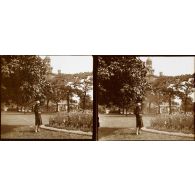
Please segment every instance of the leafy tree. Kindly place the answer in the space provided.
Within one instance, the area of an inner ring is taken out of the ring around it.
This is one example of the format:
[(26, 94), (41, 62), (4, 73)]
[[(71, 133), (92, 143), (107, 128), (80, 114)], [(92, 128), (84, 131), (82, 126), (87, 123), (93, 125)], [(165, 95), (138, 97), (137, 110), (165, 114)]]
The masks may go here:
[(70, 86), (68, 85), (67, 87), (66, 85), (64, 89), (63, 89), (67, 102), (67, 111), (70, 112), (70, 102), (72, 102), (72, 100), (73, 94), (75, 90)]
[(148, 110), (150, 113), (151, 109), (151, 105), (153, 104), (157, 105), (158, 109), (158, 113), (160, 113), (160, 106), (162, 103), (163, 102), (168, 102), (167, 97), (165, 97), (165, 90), (167, 87), (168, 86), (167, 81), (168, 81), (167, 78), (168, 77), (163, 76), (159, 77), (152, 82), (150, 82), (151, 86), (151, 88), (147, 90), (146, 94), (146, 98), (145, 99), (148, 104), (148, 109), (150, 110)]
[(41, 57), (37, 56), (26, 56), (22, 55), (24, 56), (2, 56), (0, 57), (2, 81), (1, 86), (2, 91), (3, 89), (1, 96), (1, 100), (7, 103), (12, 102), (16, 104), (21, 106), (25, 106), (36, 99), (41, 99), (45, 98), (45, 93), (44, 95), (45, 87), (46, 87), (48, 83), (46, 79), (48, 70), (46, 65)]
[(188, 98), (184, 101), (182, 101), (181, 108), (184, 112), (185, 113), (189, 112), (193, 112), (194, 108), (194, 105), (191, 97), (186, 97)]
[(57, 78), (52, 81), (51, 80), (50, 90), (47, 95), (48, 95), (48, 99), (56, 103), (56, 111), (58, 111), (58, 103), (63, 100), (67, 100), (67, 108), (68, 108), (67, 110), (69, 113), (70, 109), (70, 102), (73, 95), (74, 89), (73, 90), (72, 86), (68, 85), (69, 84), (65, 82), (63, 78)]
[(81, 107), (83, 110), (84, 112), (87, 106), (88, 107), (89, 107), (90, 101), (90, 96), (88, 94), (89, 91), (92, 90), (93, 86), (92, 77), (88, 76), (89, 77), (79, 80), (78, 80), (74, 83), (74, 87), (78, 96), (80, 97)]
[(174, 85), (171, 86), (167, 86), (169, 87), (163, 89), (163, 93), (165, 98), (168, 100), (169, 106), (169, 114), (172, 114), (172, 104), (173, 100), (178, 93), (179, 92), (174, 89)]
[(99, 56), (98, 59), (98, 97), (98, 101), (100, 105), (108, 105), (106, 106), (114, 105), (124, 109), (126, 106), (127, 108), (130, 103), (134, 103), (138, 101), (143, 101), (145, 95), (146, 89), (150, 87), (146, 80), (147, 69), (145, 65), (139, 58), (130, 56)]
[(56, 78), (51, 81), (51, 84), (53, 93), (49, 93), (51, 94), (47, 97), (51, 97), (51, 100), (57, 103), (62, 100), (67, 100), (67, 102), (68, 112), (70, 109), (70, 103), (74, 102), (73, 101), (72, 98), (74, 94), (78, 95), (80, 99), (80, 107), (84, 110), (90, 107), (91, 103), (90, 97), (88, 94), (89, 91), (92, 90), (93, 83), (92, 80), (92, 73), (90, 72), (82, 72), (84, 73), (68, 74), (61, 74), (60, 76), (56, 76)]
[[(89, 110), (93, 109), (93, 101), (92, 101), (90, 96), (88, 95), (86, 95), (85, 99), (81, 99), (80, 104), (79, 102), (79, 106), (82, 110), (83, 108), (83, 112), (85, 109), (91, 109)], [(83, 102), (84, 100), (85, 102), (86, 103)]]
[(189, 95), (192, 93), (194, 80), (192, 79), (192, 75), (182, 75), (180, 76), (166, 76), (160, 77), (153, 82), (152, 85), (152, 90), (149, 97), (151, 101), (157, 104), (159, 109), (162, 102), (168, 102), (169, 104), (169, 112), (171, 115), (172, 111), (172, 107), (175, 97), (177, 97), (181, 98), (185, 112), (186, 112), (186, 109), (189, 102)]
[(190, 97), (188, 96), (191, 95), (193, 92), (194, 84), (194, 80), (193, 78), (189, 78), (189, 79), (183, 81), (181, 80), (177, 86), (177, 88), (180, 92), (180, 95), (179, 95), (181, 99), (183, 104), (182, 106), (184, 110), (185, 114), (187, 111), (188, 104), (191, 105), (192, 103), (192, 101)]
[(153, 97), (151, 98), (153, 102), (155, 102), (158, 106), (158, 111), (160, 114), (160, 106), (163, 102), (167, 102), (169, 105), (169, 114), (173, 113), (172, 112), (172, 105), (174, 101), (173, 101), (175, 97), (179, 95), (179, 92), (176, 87), (177, 82), (176, 81), (174, 77), (170, 77), (164, 76), (162, 77), (158, 77), (160, 78), (156, 79), (152, 85), (152, 87)]

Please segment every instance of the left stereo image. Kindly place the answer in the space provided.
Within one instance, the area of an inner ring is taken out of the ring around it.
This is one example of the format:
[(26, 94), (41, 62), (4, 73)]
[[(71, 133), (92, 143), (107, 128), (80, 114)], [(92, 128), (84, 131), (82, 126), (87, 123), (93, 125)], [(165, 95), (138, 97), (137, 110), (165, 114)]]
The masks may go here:
[(93, 90), (93, 56), (61, 56), (27, 55), (7, 55), (5, 56), (0, 56), (1, 72), (1, 140), (93, 140), (93, 120), (94, 117), (93, 112), (94, 103)]

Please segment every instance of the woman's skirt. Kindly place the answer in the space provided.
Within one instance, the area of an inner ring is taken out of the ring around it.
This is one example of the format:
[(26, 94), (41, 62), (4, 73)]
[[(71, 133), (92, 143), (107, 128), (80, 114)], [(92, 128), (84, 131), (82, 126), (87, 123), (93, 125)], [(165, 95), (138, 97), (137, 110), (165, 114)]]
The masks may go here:
[(35, 125), (40, 125), (38, 126), (42, 125), (42, 121), (41, 114), (35, 114)]
[(142, 128), (143, 127), (143, 123), (142, 116), (136, 116), (136, 127), (138, 128)]

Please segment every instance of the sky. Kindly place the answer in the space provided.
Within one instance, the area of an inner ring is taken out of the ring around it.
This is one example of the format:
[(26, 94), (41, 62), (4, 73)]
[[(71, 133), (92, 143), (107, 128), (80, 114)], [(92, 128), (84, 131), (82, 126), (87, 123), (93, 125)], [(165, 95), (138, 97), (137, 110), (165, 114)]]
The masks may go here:
[(93, 70), (93, 57), (91, 56), (49, 56), (51, 60), (51, 65), (53, 69), (52, 71), (53, 73), (57, 73), (60, 68), (61, 72), (62, 73), (71, 74), (83, 72), (92, 72)]
[[(154, 74), (159, 76), (159, 72), (163, 72), (164, 75), (171, 76), (179, 75), (184, 74), (193, 74), (195, 70), (194, 57), (150, 57), (152, 60), (152, 65), (154, 70)], [(51, 65), (53, 68), (53, 73), (57, 73), (60, 68), (61, 72), (62, 73), (66, 73), (70, 74), (84, 72), (92, 72), (93, 70), (93, 57), (91, 56), (50, 56), (51, 61)], [(146, 61), (147, 57), (141, 57), (140, 56), (141, 60)]]
[[(154, 74), (159, 76), (159, 72), (163, 72), (163, 74), (169, 76), (173, 76), (185, 74), (193, 74), (195, 70), (195, 66), (194, 57), (150, 57), (152, 60), (152, 65), (154, 70)], [(147, 57), (141, 57), (140, 56), (141, 60), (146, 61)]]

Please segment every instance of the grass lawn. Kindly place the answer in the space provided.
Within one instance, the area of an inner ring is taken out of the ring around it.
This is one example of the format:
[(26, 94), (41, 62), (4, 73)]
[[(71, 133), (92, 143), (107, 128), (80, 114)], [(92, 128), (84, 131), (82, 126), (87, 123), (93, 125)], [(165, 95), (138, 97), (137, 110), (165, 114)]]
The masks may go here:
[[(113, 115), (99, 114), (99, 117), (100, 127), (115, 128), (134, 128), (136, 125), (136, 120), (134, 116), (117, 115)], [(150, 121), (152, 118), (152, 116), (144, 116), (143, 119), (144, 126), (150, 126)]]
[[(99, 140), (194, 140), (194, 138), (183, 137), (177, 136), (167, 135), (154, 133), (144, 132), (143, 131), (141, 135), (135, 135), (136, 120), (134, 116), (113, 115), (111, 115), (99, 114), (99, 117), (100, 127), (98, 131), (98, 136)], [(145, 127), (149, 127), (150, 125), (150, 120), (154, 117), (152, 116), (144, 116), (143, 118), (143, 122)]]
[(160, 134), (156, 133), (143, 132), (143, 130), (140, 135), (136, 135), (136, 133), (135, 128), (99, 128), (98, 133), (98, 139), (101, 140), (143, 140), (141, 141), (149, 140), (153, 141), (158, 140), (187, 140), (194, 140), (194, 138), (177, 136)]
[[(29, 113), (25, 114), (16, 112), (1, 112), (1, 139), (91, 139), (91, 136), (85, 135), (81, 135), (71, 134), (63, 132), (52, 131), (46, 130), (41, 129), (40, 132), (36, 133), (34, 132), (34, 128), (35, 118), (33, 113)], [(49, 117), (53, 114), (42, 114), (42, 116), (43, 124), (47, 124), (49, 120)]]

